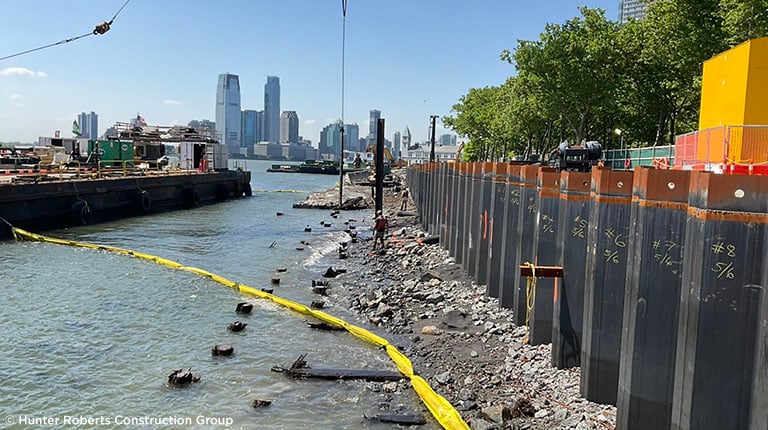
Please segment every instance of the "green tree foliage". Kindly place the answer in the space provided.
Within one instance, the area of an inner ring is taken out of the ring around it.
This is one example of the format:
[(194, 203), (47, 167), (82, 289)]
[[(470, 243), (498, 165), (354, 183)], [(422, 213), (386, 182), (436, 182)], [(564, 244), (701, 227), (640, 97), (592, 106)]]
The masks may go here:
[(548, 24), (538, 40), (519, 41), (514, 51), (502, 51), (501, 59), (514, 65), (516, 74), (500, 86), (472, 89), (460, 100), (443, 122), (469, 140), (464, 151), (466, 160), (506, 159), (510, 157), (545, 153), (563, 139), (573, 142), (597, 139), (607, 148), (618, 147), (618, 140), (611, 130), (621, 128), (625, 141), (637, 145), (662, 145), (674, 142), (674, 135), (697, 129), (703, 62), (723, 51), (749, 39), (768, 36), (768, 0), (662, 0), (651, 3), (646, 18), (623, 25), (606, 18), (601, 9), (580, 8), (581, 15), (562, 24)]

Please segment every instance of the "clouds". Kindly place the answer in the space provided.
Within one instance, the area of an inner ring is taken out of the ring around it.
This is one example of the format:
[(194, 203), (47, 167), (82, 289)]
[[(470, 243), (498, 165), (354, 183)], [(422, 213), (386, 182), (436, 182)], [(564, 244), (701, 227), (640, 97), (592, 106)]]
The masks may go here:
[(40, 71), (36, 72), (26, 68), (20, 67), (10, 67), (0, 70), (0, 76), (4, 76), (7, 77), (12, 76), (33, 77), (44, 78), (48, 77), (47, 73)]
[(316, 122), (316, 120), (310, 119), (311, 120), (306, 120), (304, 123), (305, 125), (309, 125), (317, 123)]
[(12, 94), (9, 98), (10, 101), (12, 106), (18, 108), (23, 107), (22, 101), (24, 97), (19, 94)]
[(180, 105), (183, 103), (175, 100), (167, 99), (163, 101), (164, 104), (169, 105)]

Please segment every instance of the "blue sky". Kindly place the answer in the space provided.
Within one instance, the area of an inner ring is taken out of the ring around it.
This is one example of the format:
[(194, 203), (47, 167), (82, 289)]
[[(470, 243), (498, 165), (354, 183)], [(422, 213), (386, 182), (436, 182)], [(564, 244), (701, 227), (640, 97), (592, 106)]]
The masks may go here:
[[(0, 62), (0, 141), (36, 141), (39, 135), (52, 136), (56, 129), (70, 137), (72, 122), (80, 111), (98, 113), (100, 134), (116, 121), (127, 121), (139, 112), (151, 124), (185, 124), (192, 119), (215, 119), (215, 93), (218, 74), (227, 72), (240, 75), (242, 109), (263, 110), (263, 91), (267, 74), (281, 77), (281, 109), (298, 111), (301, 135), (317, 144), (321, 127), (341, 117), (341, 59), (342, 19), (341, 0), (131, 0), (105, 35), (89, 37)], [(619, 0), (386, 0), (347, 0), (345, 121), (359, 123), (361, 137), (368, 132), (368, 110), (381, 109), (388, 138), (408, 125), (416, 141), (426, 140), (429, 115), (448, 115), (453, 105), (471, 88), (500, 84), (515, 72), (513, 66), (498, 60), (501, 50), (515, 48), (517, 39), (537, 39), (547, 23), (559, 23), (578, 15), (577, 6), (602, 7), (610, 19), (616, 19)], [(110, 19), (125, 0), (34, 0), (4, 0), (0, 42), (0, 57), (90, 32), (98, 22)]]

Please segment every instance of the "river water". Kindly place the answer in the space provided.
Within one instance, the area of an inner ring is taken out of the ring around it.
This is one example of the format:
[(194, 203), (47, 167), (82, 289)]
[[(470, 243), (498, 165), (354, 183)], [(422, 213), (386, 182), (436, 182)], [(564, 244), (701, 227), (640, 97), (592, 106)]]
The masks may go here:
[[(310, 366), (396, 370), (386, 354), (344, 332), (324, 332), (308, 329), (303, 317), (268, 302), (246, 297), (213, 281), (145, 261), (104, 252), (41, 243), (0, 241), (0, 269), (4, 299), (0, 301), (0, 328), (4, 344), (0, 351), (0, 408), (6, 428), (74, 428), (102, 428), (383, 429), (391, 426), (367, 422), (362, 416), (375, 414), (386, 396), (364, 382), (296, 381), (269, 370), (274, 365), (288, 366), (303, 352)], [(253, 197), (210, 206), (46, 233), (51, 236), (133, 249), (194, 266), (256, 288), (275, 287), (275, 294), (305, 304), (318, 297), (310, 292), (310, 283), (331, 265), (340, 266), (335, 254), (338, 241), (344, 238), (342, 219), (332, 219), (328, 211), (290, 208), (308, 193), (333, 187), (338, 177), (264, 172), (270, 162), (238, 161), (252, 172)], [(167, 377), (174, 369), (190, 367), (202, 376), (201, 382), (181, 389), (166, 386)], [(411, 413), (425, 411), (411, 389), (393, 399)], [(210, 350), (214, 344), (234, 344), (235, 357), (212, 357)], [(243, 299), (255, 303), (251, 316), (236, 315), (233, 308)], [(331, 304), (327, 311), (357, 324), (345, 311), (346, 303)], [(249, 324), (243, 333), (229, 333), (225, 327), (236, 319)], [(250, 405), (254, 399), (272, 400), (272, 406), (254, 410)], [(278, 267), (286, 268), (279, 286), (270, 285)], [(369, 213), (342, 213), (359, 220)], [(303, 239), (310, 243), (303, 251), (295, 249)], [(328, 228), (318, 225), (321, 219), (335, 224)], [(305, 225), (312, 225), (312, 233), (303, 232)], [(428, 428), (438, 427), (432, 419)]]

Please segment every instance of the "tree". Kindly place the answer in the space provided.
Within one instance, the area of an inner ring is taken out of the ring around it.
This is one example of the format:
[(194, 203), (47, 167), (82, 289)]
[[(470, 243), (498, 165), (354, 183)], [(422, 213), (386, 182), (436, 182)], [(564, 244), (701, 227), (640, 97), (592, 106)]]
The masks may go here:
[(538, 41), (520, 41), (513, 55), (508, 51), (502, 52), (502, 59), (514, 63), (519, 73), (525, 75), (533, 90), (543, 102), (543, 107), (548, 117), (560, 117), (572, 131), (575, 142), (580, 142), (590, 134), (592, 116), (597, 112), (610, 110), (615, 104), (618, 77), (621, 72), (619, 65), (620, 52), (617, 46), (618, 23), (607, 21), (602, 10), (597, 9), (581, 8), (582, 18), (577, 17), (561, 25), (548, 24)]
[(727, 36), (727, 41), (730, 46), (734, 46), (751, 39), (768, 36), (768, 0), (720, 0), (720, 15), (723, 21), (723, 28)]

